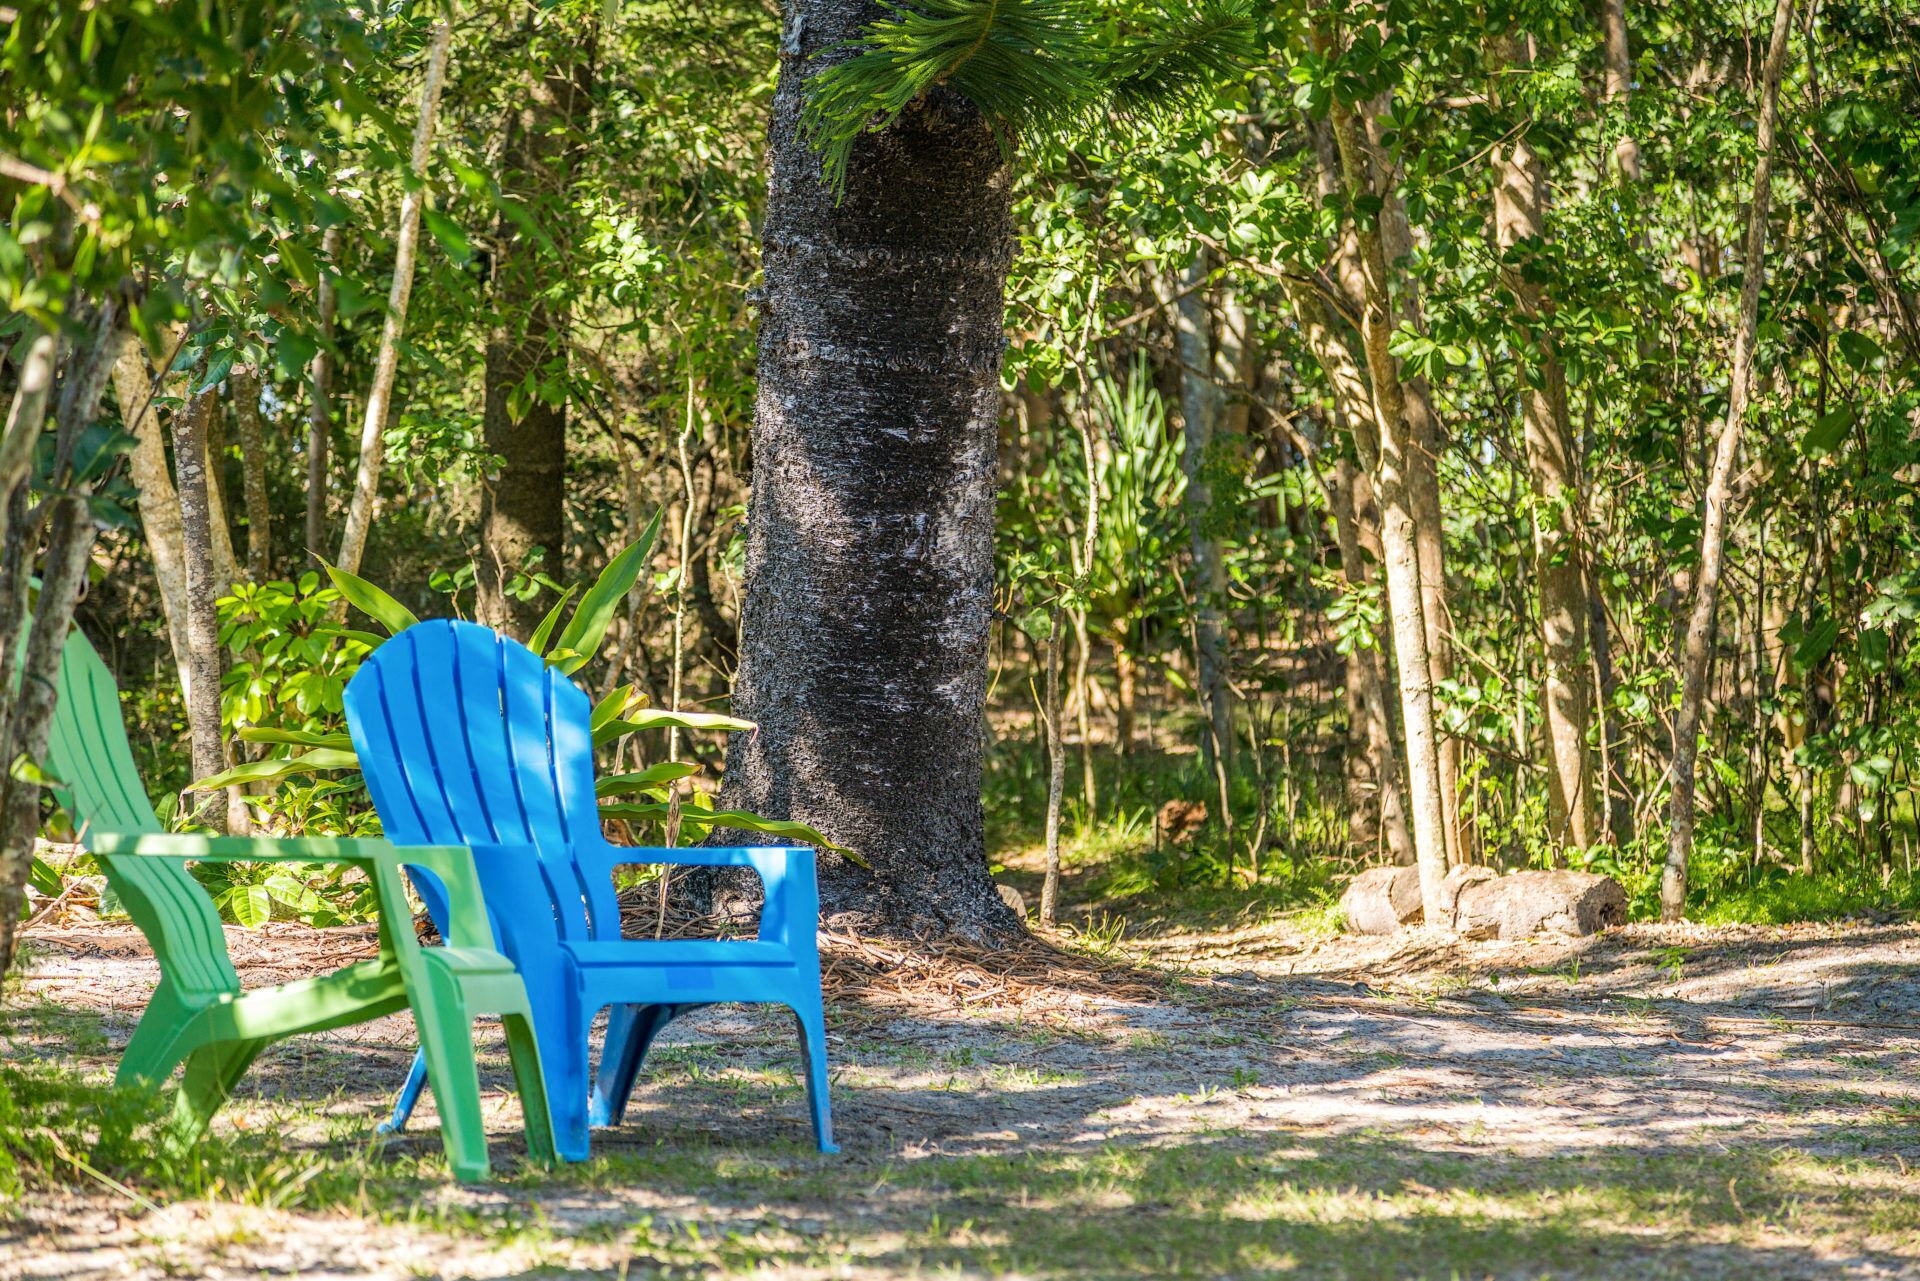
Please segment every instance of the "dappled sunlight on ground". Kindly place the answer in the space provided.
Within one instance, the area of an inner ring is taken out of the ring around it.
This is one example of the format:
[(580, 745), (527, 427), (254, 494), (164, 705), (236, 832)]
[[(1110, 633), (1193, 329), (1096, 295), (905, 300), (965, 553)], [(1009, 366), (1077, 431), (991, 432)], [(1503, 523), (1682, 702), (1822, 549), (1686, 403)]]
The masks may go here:
[[(1902, 926), (1700, 929), (1634, 926), (1601, 939), (1466, 943), (1420, 935), (1347, 941), (1270, 922), (1123, 942), (1084, 967), (1036, 953), (995, 968), (991, 955), (892, 965), (893, 944), (866, 942), (830, 998), (838, 1158), (811, 1152), (789, 1021), (768, 1011), (723, 1006), (674, 1026), (621, 1128), (596, 1135), (596, 1160), (549, 1177), (525, 1170), (486, 1188), (460, 1188), (440, 1178), (430, 1105), (408, 1137), (374, 1148), (369, 1136), (412, 1046), (404, 1017), (287, 1043), (266, 1055), (218, 1126), (220, 1143), (268, 1130), (288, 1144), (284, 1163), (364, 1163), (353, 1193), (277, 1172), (261, 1187), (144, 1212), (98, 1187), (47, 1194), (7, 1244), (0, 1277), (300, 1274), (309, 1277), (700, 1276), (731, 1272), (800, 1277), (1527, 1276), (1714, 1278), (1920, 1275), (1920, 970), (1920, 930)], [(12, 1019), (10, 1052), (107, 1072), (154, 975), (142, 951), (96, 936), (37, 939), (17, 1003), (56, 1002)], [(513, 1168), (518, 1117), (499, 1044), (489, 1031), (484, 1066), (498, 1161)], [(287, 932), (236, 943), (243, 979), (269, 982), (301, 944)], [(1046, 965), (1077, 971), (1049, 986)]]

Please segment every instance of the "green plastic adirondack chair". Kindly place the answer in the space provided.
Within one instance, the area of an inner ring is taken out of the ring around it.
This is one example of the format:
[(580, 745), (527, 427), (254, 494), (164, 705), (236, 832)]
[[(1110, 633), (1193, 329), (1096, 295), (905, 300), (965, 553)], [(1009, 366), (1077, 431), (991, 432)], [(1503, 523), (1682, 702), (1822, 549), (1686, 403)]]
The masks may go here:
[[(485, 1179), (489, 1168), (470, 1020), (483, 1012), (503, 1016), (532, 1158), (544, 1166), (554, 1161), (551, 1122), (526, 991), (515, 969), (495, 948), (470, 851), (457, 847), (397, 849), (383, 840), (234, 838), (165, 833), (148, 800), (127, 742), (113, 678), (86, 639), (75, 630), (63, 650), (49, 762), (55, 795), (155, 953), (163, 976), (121, 1060), (115, 1083), (157, 1089), (185, 1062), (169, 1138), (191, 1145), (263, 1047), (285, 1037), (364, 1022), (411, 1006), (441, 1112), (444, 1147), (458, 1179)], [(186, 868), (194, 861), (317, 862), (359, 867), (371, 881), (379, 909), (379, 955), (324, 976), (242, 992), (214, 905)], [(405, 868), (423, 868), (446, 886), (452, 905), (447, 947), (422, 948), (414, 936), (403, 876)]]

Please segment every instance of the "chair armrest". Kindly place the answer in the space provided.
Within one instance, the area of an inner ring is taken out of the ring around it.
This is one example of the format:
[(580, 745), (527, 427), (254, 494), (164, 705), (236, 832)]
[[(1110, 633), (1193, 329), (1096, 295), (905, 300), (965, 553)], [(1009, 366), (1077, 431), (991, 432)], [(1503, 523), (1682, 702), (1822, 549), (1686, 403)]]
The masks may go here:
[(206, 862), (321, 862), (364, 867), (396, 853), (393, 844), (378, 838), (280, 838), (213, 836), (189, 833), (88, 834), (85, 843), (90, 853), (106, 856), (132, 856)]
[[(400, 869), (411, 864), (433, 872), (447, 891), (450, 915), (445, 936), (453, 945), (492, 948), (494, 944), (471, 855), (465, 848), (450, 846), (397, 847), (385, 840), (374, 838), (281, 838), (210, 836), (196, 833), (94, 834), (87, 843), (90, 852), (98, 856), (158, 858), (181, 862), (320, 862), (366, 869), (384, 919), (411, 922), (411, 912), (398, 876)], [(412, 938), (411, 928), (395, 930), (395, 943)]]
[[(765, 891), (759, 935), (762, 940), (787, 943), (803, 938), (811, 946), (817, 924), (818, 904), (814, 849), (803, 846), (660, 848), (645, 847), (619, 847), (603, 842), (576, 846), (575, 856), (596, 921), (602, 911), (612, 911), (617, 922), (617, 908), (613, 906), (612, 873), (618, 866), (654, 863), (672, 866), (750, 866), (761, 878)], [(611, 936), (595, 931), (598, 937), (618, 937), (617, 926)]]

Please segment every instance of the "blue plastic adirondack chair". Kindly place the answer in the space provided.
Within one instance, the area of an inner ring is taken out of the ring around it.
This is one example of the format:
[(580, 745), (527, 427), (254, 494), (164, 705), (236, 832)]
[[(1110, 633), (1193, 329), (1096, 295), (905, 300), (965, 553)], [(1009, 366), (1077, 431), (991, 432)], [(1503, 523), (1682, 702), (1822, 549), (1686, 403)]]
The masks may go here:
[[(785, 1004), (799, 1024), (815, 1138), (821, 1151), (833, 1152), (816, 932), (818, 905), (813, 850), (804, 848), (619, 849), (603, 838), (595, 789), (589, 702), (580, 690), (526, 647), (475, 624), (436, 619), (405, 629), (365, 661), (344, 694), (350, 732), (388, 839), (399, 845), (455, 843), (471, 847), (500, 946), (520, 969), (530, 994), (559, 1153), (569, 1161), (587, 1158), (589, 1125), (618, 1124), (651, 1041), (672, 1018), (720, 1001)], [(623, 939), (613, 878), (616, 867), (640, 863), (750, 866), (765, 889), (758, 939), (741, 941)], [(610, 1007), (610, 1019), (597, 1074), (589, 1091), (589, 1029), (598, 1010)], [(403, 1127), (426, 1078), (417, 1057), (389, 1126)], [(445, 896), (427, 873), (413, 879), (437, 927), (444, 919)]]

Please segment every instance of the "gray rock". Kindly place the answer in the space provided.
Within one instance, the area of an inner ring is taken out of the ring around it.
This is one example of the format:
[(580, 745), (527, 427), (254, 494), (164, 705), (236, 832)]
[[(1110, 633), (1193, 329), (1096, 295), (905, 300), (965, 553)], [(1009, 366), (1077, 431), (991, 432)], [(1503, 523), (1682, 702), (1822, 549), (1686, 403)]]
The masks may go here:
[(1349, 932), (1365, 934), (1391, 934), (1402, 925), (1418, 922), (1422, 917), (1422, 905), (1418, 872), (1415, 867), (1381, 866), (1364, 870), (1350, 882), (1340, 901)]

